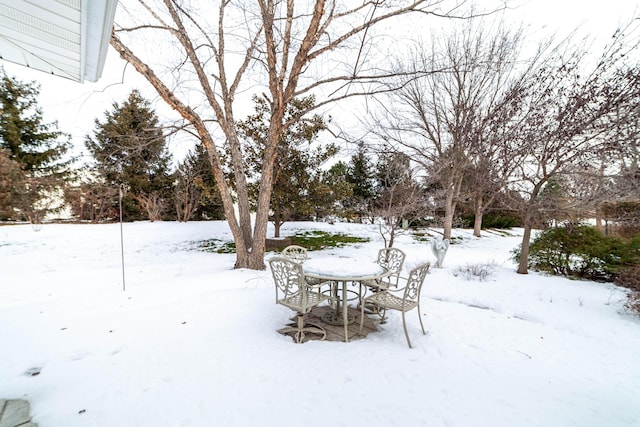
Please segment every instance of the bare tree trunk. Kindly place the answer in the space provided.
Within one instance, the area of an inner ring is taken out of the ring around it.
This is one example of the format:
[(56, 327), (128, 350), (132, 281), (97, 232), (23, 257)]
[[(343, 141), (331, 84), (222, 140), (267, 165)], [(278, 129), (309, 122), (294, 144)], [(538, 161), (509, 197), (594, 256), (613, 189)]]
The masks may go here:
[(605, 228), (602, 219), (602, 214), (601, 210), (599, 206), (597, 206), (595, 211), (595, 215), (596, 227), (599, 230), (603, 232)]
[(519, 264), (517, 271), (518, 274), (528, 274), (528, 262), (530, 245), (530, 241), (532, 229), (533, 218), (533, 214), (532, 210), (528, 209), (525, 213), (524, 220), (524, 232), (521, 246), (521, 250)]
[(481, 237), (482, 222), (483, 222), (484, 207), (481, 200), (477, 200), (476, 203), (474, 222), (474, 228), (473, 235), (476, 237)]
[(394, 247), (393, 246), (395, 238), (395, 229), (394, 227), (391, 231), (390, 235), (388, 248)]
[(447, 202), (445, 206), (445, 211), (443, 227), (444, 228), (443, 233), (443, 239), (451, 239), (452, 231), (453, 219), (454, 211), (451, 203)]
[(456, 190), (453, 184), (447, 191), (445, 197), (445, 208), (443, 238), (446, 239), (451, 239), (453, 223), (453, 219), (455, 214), (455, 206), (456, 208), (455, 196)]
[(481, 233), (483, 218), (485, 211), (486, 207), (492, 204), (494, 200), (495, 196), (490, 196), (487, 201), (484, 198), (484, 194), (481, 192), (479, 192), (475, 200), (475, 206), (474, 210), (475, 215), (474, 222), (474, 231), (473, 235), (477, 237), (481, 237)]
[(265, 151), (256, 211), (255, 228), (253, 234), (253, 246), (249, 256), (249, 268), (256, 269), (265, 269), (264, 263), (265, 243), (267, 229), (269, 208), (273, 184), (273, 173), (277, 152), (278, 143), (282, 130), (282, 121), (285, 105), (280, 108), (272, 107), (272, 113), (271, 124)]
[(384, 230), (384, 227), (382, 223), (380, 223), (379, 226), (380, 234), (383, 240), (384, 246), (386, 248), (388, 248), (387, 241), (386, 233), (382, 230)]
[(274, 222), (274, 236), (275, 238), (279, 238), (280, 236), (280, 229), (283, 222), (278, 219), (274, 219), (273, 224)]

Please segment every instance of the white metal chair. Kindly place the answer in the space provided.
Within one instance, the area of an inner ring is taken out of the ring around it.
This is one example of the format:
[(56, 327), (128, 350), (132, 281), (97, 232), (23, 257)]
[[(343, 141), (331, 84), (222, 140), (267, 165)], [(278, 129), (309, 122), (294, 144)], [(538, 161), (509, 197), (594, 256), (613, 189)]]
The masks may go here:
[[(297, 263), (302, 264), (309, 259), (307, 249), (301, 246), (297, 245), (289, 245), (282, 250), (281, 255)], [(306, 280), (311, 286), (315, 286), (323, 284), (327, 283), (321, 283), (318, 279), (306, 278)]]
[(404, 263), (407, 255), (401, 250), (396, 248), (384, 248), (379, 250), (376, 262), (382, 266), (388, 269), (391, 273), (388, 278), (379, 280), (374, 282), (370, 282), (364, 283), (369, 286), (381, 289), (388, 289), (393, 286), (397, 288)]
[(310, 333), (323, 334), (322, 339), (326, 338), (326, 333), (324, 329), (318, 325), (305, 323), (305, 315), (310, 312), (312, 308), (331, 298), (324, 295), (315, 287), (306, 282), (304, 276), (301, 264), (298, 263), (286, 257), (272, 257), (269, 262), (276, 289), (276, 303), (283, 305), (297, 312), (296, 323), (279, 330), (279, 332), (284, 333), (295, 332), (294, 338), (298, 343), (302, 343), (305, 337), (305, 333)]
[(363, 305), (362, 296), (362, 287), (363, 285), (375, 293), (393, 287), (397, 288), (404, 263), (407, 255), (401, 250), (396, 248), (381, 248), (378, 252), (376, 263), (386, 268), (391, 274), (386, 278), (361, 282), (360, 287), (360, 305)]
[(308, 258), (307, 249), (301, 246), (297, 245), (289, 245), (282, 250), (281, 255), (290, 259), (298, 263), (304, 263)]
[(361, 306), (360, 331), (363, 327), (364, 309), (365, 305), (371, 304), (383, 310), (383, 321), (387, 309), (392, 310), (396, 310), (402, 312), (402, 320), (405, 334), (409, 347), (412, 348), (406, 325), (406, 318), (405, 313), (414, 309), (417, 309), (420, 324), (423, 334), (426, 334), (424, 328), (421, 316), (420, 307), (420, 296), (423, 283), (430, 266), (429, 261), (412, 269), (407, 277), (405, 286), (394, 290), (388, 289), (377, 292), (365, 297)]

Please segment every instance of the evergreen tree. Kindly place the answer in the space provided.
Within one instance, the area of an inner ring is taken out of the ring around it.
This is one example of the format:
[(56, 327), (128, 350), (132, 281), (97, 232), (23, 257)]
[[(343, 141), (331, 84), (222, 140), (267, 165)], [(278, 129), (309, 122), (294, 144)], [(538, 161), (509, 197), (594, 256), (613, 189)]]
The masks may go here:
[(378, 194), (385, 189), (399, 185), (411, 185), (413, 180), (410, 165), (410, 158), (405, 154), (397, 152), (388, 152), (381, 155), (378, 162), (376, 176), (376, 186)]
[(186, 222), (191, 219), (200, 220), (215, 220), (224, 219), (224, 212), (220, 195), (218, 191), (208, 158), (205, 150), (201, 145), (197, 145), (194, 150), (188, 153), (176, 172), (175, 197), (175, 203), (178, 220)]
[(172, 179), (170, 171), (171, 156), (168, 152), (166, 139), (158, 123), (158, 117), (138, 91), (134, 90), (123, 104), (114, 103), (112, 112), (105, 112), (105, 119), (103, 123), (96, 119), (93, 138), (86, 137), (85, 144), (95, 159), (95, 173), (103, 178), (106, 184), (116, 187), (123, 185), (126, 191), (123, 201), (124, 218), (128, 220), (134, 220), (147, 218), (152, 221), (160, 219), (168, 207), (168, 202), (171, 198)]
[(328, 170), (317, 175), (310, 187), (310, 199), (314, 204), (314, 213), (317, 218), (323, 218), (329, 216), (337, 216), (344, 217), (347, 215), (345, 202), (353, 198), (353, 184), (348, 183), (347, 166), (344, 162), (339, 161)]
[[(310, 144), (315, 141), (320, 131), (326, 129), (326, 120), (319, 115), (304, 119), (306, 112), (312, 109), (315, 103), (315, 98), (311, 96), (292, 100), (286, 111), (285, 118), (286, 128), (281, 137), (277, 150), (278, 165), (274, 170), (273, 188), (270, 201), (270, 207), (273, 212), (271, 219), (275, 228), (275, 237), (279, 237), (279, 231), (282, 224), (293, 217), (307, 217), (314, 214), (317, 207), (311, 189), (313, 185), (321, 180), (322, 172), (319, 167), (338, 152), (338, 148), (334, 143), (311, 149)], [(247, 161), (252, 178), (258, 176), (262, 166), (262, 161), (270, 120), (270, 108), (265, 99), (254, 97), (256, 113), (245, 120), (238, 123), (239, 134), (243, 137)], [(255, 200), (257, 196), (258, 184), (254, 182), (252, 194)]]
[(26, 193), (26, 186), (27, 178), (23, 169), (19, 163), (10, 159), (8, 150), (4, 150), (0, 149), (0, 220), (5, 221), (11, 219), (15, 216), (14, 207), (18, 206), (21, 195)]
[(375, 177), (374, 168), (369, 156), (366, 151), (363, 143), (360, 143), (355, 154), (351, 157), (350, 162), (347, 166), (347, 182), (353, 185), (353, 197), (346, 202), (346, 206), (349, 216), (360, 219), (369, 216), (371, 212), (373, 202), (376, 198)]
[(56, 129), (57, 123), (43, 123), (42, 111), (37, 105), (38, 86), (34, 82), (24, 83), (6, 75), (3, 69), (0, 69), (0, 150), (4, 150), (5, 159), (18, 165), (25, 174), (16, 174), (13, 166), (11, 176), (15, 179), (21, 176), (21, 181), (14, 181), (11, 198), (6, 200), (12, 206), (5, 206), (6, 217), (10, 219), (27, 219), (32, 222), (40, 222), (47, 213), (54, 212), (62, 207), (55, 196), (58, 191), (63, 190), (70, 175), (68, 167), (74, 159), (65, 157), (70, 146), (69, 137)]
[(369, 200), (374, 198), (376, 194), (374, 180), (373, 181), (374, 173), (373, 165), (365, 149), (364, 144), (360, 143), (358, 146), (357, 151), (351, 158), (351, 160), (348, 166), (348, 181), (354, 185), (353, 193), (355, 198), (363, 200)]

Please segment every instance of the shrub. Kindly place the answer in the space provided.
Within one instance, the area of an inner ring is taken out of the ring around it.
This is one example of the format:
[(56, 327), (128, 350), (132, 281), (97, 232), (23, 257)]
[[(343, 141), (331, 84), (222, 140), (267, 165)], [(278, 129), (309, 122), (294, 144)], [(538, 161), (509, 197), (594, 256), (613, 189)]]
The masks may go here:
[(477, 264), (468, 264), (464, 266), (459, 266), (453, 270), (453, 275), (457, 277), (460, 276), (467, 280), (486, 281), (489, 276), (494, 272), (495, 264), (491, 263), (479, 263)]
[(627, 302), (625, 304), (625, 308), (631, 312), (640, 315), (640, 292), (636, 291), (633, 291), (628, 294), (627, 298)]
[(599, 281), (614, 281), (623, 269), (640, 263), (640, 237), (627, 242), (620, 238), (611, 236), (606, 236), (594, 227), (577, 224), (568, 224), (560, 227), (547, 229), (539, 234), (530, 245), (529, 265), (533, 270), (543, 271), (553, 274)]
[(617, 285), (627, 288), (633, 291), (640, 292), (640, 265), (633, 265), (622, 269), (619, 274), (615, 281)]
[(522, 227), (522, 220), (515, 216), (489, 213), (483, 216), (483, 221), (482, 228), (486, 229), (486, 228), (509, 229), (515, 227)]

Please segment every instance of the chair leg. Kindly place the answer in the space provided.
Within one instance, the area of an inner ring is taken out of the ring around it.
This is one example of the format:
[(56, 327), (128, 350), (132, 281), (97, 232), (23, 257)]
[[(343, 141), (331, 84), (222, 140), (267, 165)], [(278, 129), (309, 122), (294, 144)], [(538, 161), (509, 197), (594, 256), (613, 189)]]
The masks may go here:
[(406, 323), (406, 319), (405, 312), (403, 309), (402, 314), (402, 318), (405, 335), (408, 343), (409, 348), (413, 348), (412, 347), (408, 333)]
[(361, 301), (360, 306), (361, 314), (360, 319), (359, 332), (362, 332), (363, 327), (364, 311), (364, 303), (363, 305)]
[[(385, 324), (386, 322), (386, 308), (382, 307), (378, 307), (378, 311), (377, 314), (381, 317), (380, 325), (381, 324)], [(380, 316), (380, 312), (382, 309), (382, 315)]]
[(423, 324), (420, 308), (419, 304), (418, 303), (417, 310), (419, 319), (421, 328), (423, 333), (423, 335), (427, 335), (426, 334)]
[(295, 335), (295, 339), (297, 343), (302, 343), (304, 339), (305, 335), (304, 330), (304, 316), (302, 315), (298, 315), (297, 318), (297, 331)]

